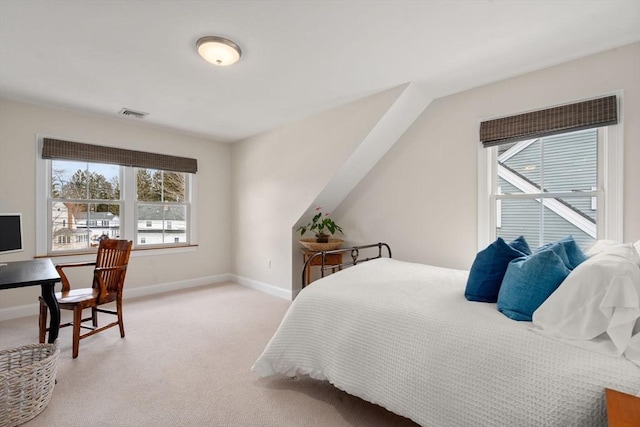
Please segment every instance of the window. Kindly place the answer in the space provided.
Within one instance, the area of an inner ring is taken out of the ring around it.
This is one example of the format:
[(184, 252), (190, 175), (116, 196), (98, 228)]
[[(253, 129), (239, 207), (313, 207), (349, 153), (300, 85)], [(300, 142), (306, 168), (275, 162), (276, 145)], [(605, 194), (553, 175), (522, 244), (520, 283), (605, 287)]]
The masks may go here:
[(491, 199), (495, 204), (496, 236), (510, 241), (523, 234), (531, 246), (537, 247), (544, 243), (557, 240), (571, 234), (582, 247), (589, 246), (597, 237), (597, 211), (591, 209), (593, 200), (601, 196), (601, 192), (592, 189), (597, 182), (597, 165), (598, 129), (593, 129), (501, 145), (489, 149), (497, 151), (491, 155), (496, 157), (494, 178), (497, 182), (497, 191), (492, 192)]
[(81, 250), (97, 245), (100, 236), (120, 236), (119, 218), (122, 211), (122, 202), (120, 195), (121, 170), (119, 166), (93, 163), (61, 160), (51, 160), (50, 166), (48, 210), (51, 214), (48, 228), (52, 243), (51, 252)]
[(186, 201), (188, 197), (186, 184), (188, 180), (188, 174), (147, 169), (137, 169), (136, 179), (137, 197), (137, 240), (139, 244), (151, 245), (173, 243), (171, 244), (187, 243), (188, 215), (189, 205)]
[[(193, 217), (191, 200), (196, 166), (192, 162), (187, 169), (180, 164), (180, 160), (192, 160), (52, 139), (40, 138), (39, 145), (42, 149), (42, 159), (38, 159), (38, 173), (43, 191), (37, 190), (45, 203), (38, 203), (38, 214), (37, 242), (38, 254), (85, 252), (98, 246), (99, 240), (106, 237), (132, 239), (135, 246), (156, 247), (168, 247), (189, 245), (192, 241), (192, 229)], [(159, 165), (158, 158), (176, 165), (182, 170), (174, 171), (160, 168), (142, 167), (148, 164)], [(128, 156), (126, 161), (114, 160), (117, 156)], [(116, 161), (134, 165), (130, 166), (111, 163)]]
[[(533, 248), (571, 234), (583, 249), (598, 239), (604, 238), (622, 240), (622, 154), (618, 135), (616, 97), (600, 98), (612, 105), (616, 117), (588, 125), (568, 127), (565, 131), (538, 129), (527, 137), (507, 137), (500, 141), (487, 142), (481, 135), (484, 147), (480, 148), (478, 169), (479, 177), (479, 248), (483, 248), (497, 237), (501, 237), (508, 241), (523, 234)], [(515, 117), (520, 129), (535, 113), (526, 113)], [(550, 116), (557, 122), (562, 122), (563, 107), (556, 107)], [(540, 120), (546, 127), (551, 121)]]

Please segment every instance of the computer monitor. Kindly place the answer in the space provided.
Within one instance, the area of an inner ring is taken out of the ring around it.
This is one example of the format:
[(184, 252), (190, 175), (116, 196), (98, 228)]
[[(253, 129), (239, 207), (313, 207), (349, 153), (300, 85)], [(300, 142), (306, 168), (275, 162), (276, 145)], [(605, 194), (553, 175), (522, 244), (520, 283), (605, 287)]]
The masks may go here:
[(3, 254), (23, 251), (23, 239), (21, 214), (0, 213), (0, 254)]

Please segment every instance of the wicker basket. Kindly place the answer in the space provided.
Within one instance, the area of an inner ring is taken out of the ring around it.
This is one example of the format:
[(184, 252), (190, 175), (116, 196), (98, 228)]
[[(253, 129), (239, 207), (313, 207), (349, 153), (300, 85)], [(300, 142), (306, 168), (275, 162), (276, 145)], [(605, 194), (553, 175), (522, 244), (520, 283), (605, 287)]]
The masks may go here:
[(0, 351), (0, 427), (16, 426), (24, 423), (36, 416), (45, 409), (51, 398), (55, 383), (59, 350), (56, 342), (55, 344), (32, 344)]
[(328, 242), (320, 243), (316, 242), (316, 238), (309, 238), (305, 239), (299, 240), (299, 243), (303, 246), (312, 251), (326, 251), (339, 249), (344, 243), (344, 241), (340, 239), (330, 238)]

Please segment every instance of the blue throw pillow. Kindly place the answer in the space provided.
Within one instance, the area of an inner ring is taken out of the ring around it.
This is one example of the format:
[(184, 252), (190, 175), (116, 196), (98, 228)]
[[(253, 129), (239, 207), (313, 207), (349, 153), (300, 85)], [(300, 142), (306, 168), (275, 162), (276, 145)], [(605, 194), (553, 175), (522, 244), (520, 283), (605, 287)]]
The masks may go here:
[(527, 242), (524, 237), (525, 236), (520, 236), (508, 244), (508, 245), (526, 255), (531, 255), (531, 250)]
[(552, 251), (562, 260), (564, 264), (567, 269), (572, 270), (572, 265), (568, 257), (565, 247), (565, 245), (558, 241), (559, 242), (550, 243), (540, 247), (535, 250), (534, 253), (537, 253), (548, 250)]
[(533, 255), (516, 259), (509, 264), (500, 289), (497, 302), (498, 310), (511, 319), (522, 321), (531, 321), (533, 312), (554, 292), (570, 272), (562, 258), (554, 250), (550, 249), (536, 251)]
[(499, 289), (509, 262), (526, 254), (513, 246), (518, 246), (530, 252), (528, 245), (522, 236), (508, 244), (501, 237), (486, 248), (478, 253), (471, 267), (466, 287), (465, 294), (466, 299), (471, 301), (490, 302), (496, 302), (498, 297)]
[(584, 262), (587, 258), (586, 256), (575, 241), (571, 235), (551, 243), (546, 244), (542, 246), (535, 251), (543, 250), (556, 244), (563, 244), (568, 260), (567, 267), (571, 270), (575, 269), (580, 263)]

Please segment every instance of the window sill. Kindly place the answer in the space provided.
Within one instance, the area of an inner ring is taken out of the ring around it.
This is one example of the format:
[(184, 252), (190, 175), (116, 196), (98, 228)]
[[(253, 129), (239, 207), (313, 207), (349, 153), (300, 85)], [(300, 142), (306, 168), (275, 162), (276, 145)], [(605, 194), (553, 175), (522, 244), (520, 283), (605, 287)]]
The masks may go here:
[[(198, 246), (197, 244), (191, 245), (165, 247), (134, 248), (131, 252), (131, 257), (134, 258), (146, 256), (162, 255), (177, 254), (195, 252)], [(94, 251), (78, 252), (71, 253), (41, 255), (34, 256), (34, 258), (50, 258), (55, 259), (60, 258), (67, 262), (79, 262), (94, 259), (98, 250)]]

